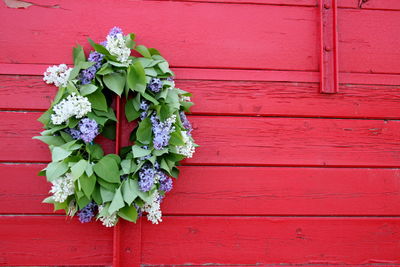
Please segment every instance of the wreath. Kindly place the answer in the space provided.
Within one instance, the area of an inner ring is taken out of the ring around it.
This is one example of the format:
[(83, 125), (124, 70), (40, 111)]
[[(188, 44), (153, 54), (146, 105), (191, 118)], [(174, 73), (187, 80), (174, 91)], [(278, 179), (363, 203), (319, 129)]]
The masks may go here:
[[(182, 159), (192, 157), (196, 146), (191, 134), (192, 127), (185, 114), (193, 104), (190, 100), (191, 94), (175, 87), (174, 76), (167, 62), (156, 49), (135, 44), (135, 34), (123, 35), (121, 28), (115, 27), (110, 30), (104, 42), (98, 44), (88, 39), (95, 52), (91, 51), (87, 59), (80, 44), (73, 48), (74, 67), (70, 68), (64, 64), (49, 67), (44, 74), (44, 82), (58, 86), (58, 91), (50, 107), (38, 120), (43, 123), (45, 130), (35, 137), (48, 145), (53, 159), (38, 175), (46, 176), (48, 182), (52, 183), (51, 195), (42, 202), (54, 204), (54, 210), (64, 209), (67, 215), (72, 217), (77, 214), (81, 223), (90, 222), (95, 217), (107, 227), (115, 226), (120, 218), (133, 222), (143, 213), (147, 214), (147, 219), (156, 225), (163, 220), (160, 205), (166, 193), (172, 189), (173, 182), (171, 177), (178, 178), (179, 172), (177, 166)], [(122, 148), (119, 154), (104, 154), (102, 146), (95, 142), (99, 134), (114, 141), (117, 120), (114, 110), (116, 95), (125, 100), (125, 115), (128, 122), (136, 121), (136, 125), (130, 135), (130, 146)], [(131, 50), (135, 51), (136, 56), (131, 56)]]

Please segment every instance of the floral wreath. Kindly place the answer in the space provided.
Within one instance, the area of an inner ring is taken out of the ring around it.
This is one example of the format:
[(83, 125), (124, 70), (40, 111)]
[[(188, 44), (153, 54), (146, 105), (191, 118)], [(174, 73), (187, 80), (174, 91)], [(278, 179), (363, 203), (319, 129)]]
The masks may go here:
[[(190, 100), (191, 94), (175, 87), (173, 75), (168, 63), (156, 49), (135, 44), (133, 33), (124, 36), (120, 28), (115, 27), (109, 31), (106, 41), (98, 44), (88, 39), (95, 51), (90, 52), (87, 61), (82, 46), (73, 47), (74, 68), (70, 68), (64, 64), (49, 67), (44, 74), (44, 81), (59, 88), (51, 106), (38, 120), (44, 124), (44, 130), (41, 135), (34, 137), (49, 145), (53, 160), (38, 174), (46, 177), (52, 184), (50, 192), (53, 194), (42, 202), (54, 204), (54, 210), (63, 209), (71, 217), (77, 214), (81, 223), (90, 222), (95, 216), (107, 227), (115, 226), (120, 218), (133, 222), (144, 212), (152, 223), (157, 224), (162, 221), (160, 204), (166, 192), (170, 192), (173, 183), (171, 177), (177, 178), (179, 174), (177, 166), (182, 159), (192, 157), (196, 146), (191, 134), (192, 127), (185, 114), (193, 104)], [(104, 154), (102, 147), (94, 142), (96, 137), (100, 134), (109, 139), (115, 139), (115, 128), (117, 120), (112, 105), (115, 94), (126, 98), (125, 115), (129, 122), (136, 120), (137, 124), (130, 136), (131, 146), (122, 148), (119, 154)], [(138, 56), (131, 56), (131, 49), (137, 52)]]

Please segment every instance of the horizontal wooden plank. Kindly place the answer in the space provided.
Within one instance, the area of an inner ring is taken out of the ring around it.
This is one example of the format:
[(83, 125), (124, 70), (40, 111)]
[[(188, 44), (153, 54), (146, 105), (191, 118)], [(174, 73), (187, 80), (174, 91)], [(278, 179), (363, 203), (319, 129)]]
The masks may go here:
[[(194, 94), (193, 100), (196, 104), (192, 110), (194, 114), (239, 115), (322, 117), (363, 118), (379, 118), (396, 119), (400, 118), (400, 92), (397, 86), (353, 85), (341, 85), (339, 93), (327, 96), (318, 92), (320, 84), (314, 83), (305, 83), (230, 81), (179, 80), (178, 80), (176, 81), (177, 86)], [(7, 110), (44, 110), (48, 108), (56, 92), (56, 87), (43, 83), (41, 77), (35, 76), (0, 75), (0, 96), (3, 101), (0, 104), (0, 109)]]
[(90, 224), (82, 224), (76, 219), (71, 221), (63, 216), (0, 216), (0, 264), (4, 265), (23, 266), (54, 265), (58, 266), (73, 265), (81, 266), (90, 265), (110, 265), (112, 258), (112, 229), (104, 227), (99, 222)]
[[(186, 161), (186, 164), (205, 165), (251, 165), (330, 166), (345, 166), (396, 167), (400, 166), (400, 121), (370, 120), (289, 118), (228, 117), (219, 116), (192, 116), (191, 120), (195, 129), (194, 134), (197, 143), (201, 145), (197, 150), (195, 157)], [(40, 130), (40, 123), (36, 121), (40, 114), (23, 112), (0, 112), (2, 119), (0, 123), (0, 161), (13, 162), (41, 162), (48, 161), (50, 155), (46, 145), (37, 140), (31, 140), (32, 136), (37, 135)], [(129, 131), (124, 130), (122, 140), (128, 140)]]
[[(76, 42), (87, 45), (86, 38), (90, 36), (97, 41), (102, 41), (110, 26), (110, 20), (128, 31), (134, 31), (138, 34), (140, 42), (148, 46), (159, 48), (173, 66), (182, 67), (227, 68), (318, 71), (318, 26), (317, 7), (309, 7), (273, 5), (223, 5), (215, 3), (192, 3), (164, 1), (120, 1), (116, 3), (104, 3), (97, 5), (87, 2), (78, 4), (70, 1), (58, 1), (59, 8), (41, 8), (33, 6), (23, 10), (12, 9), (1, 6), (3, 19), (0, 25), (4, 31), (0, 40), (0, 49), (4, 52), (0, 56), (0, 63), (45, 63), (50, 64), (71, 63), (71, 48)], [(347, 72), (378, 73), (400, 73), (400, 67), (397, 63), (400, 59), (400, 49), (396, 44), (400, 41), (396, 31), (400, 26), (397, 12), (340, 8), (338, 15), (340, 71)], [(76, 31), (68, 22), (78, 20), (82, 13), (86, 14), (85, 20), (80, 20), (80, 31)], [(147, 23), (138, 28), (136, 22), (124, 19), (128, 16), (133, 16), (138, 21), (147, 21), (151, 17), (153, 23)], [(91, 23), (96, 19), (97, 23), (95, 29)], [(30, 46), (25, 45), (26, 39), (30, 39)], [(115, 10), (110, 15), (106, 12), (111, 9)], [(24, 21), (27, 23), (15, 23), (15, 21)], [(171, 31), (163, 31), (166, 27)], [(135, 9), (130, 8), (134, 3)]]
[[(80, 3), (62, 0), (57, 2), (60, 8), (39, 8), (34, 6), (21, 10), (11, 9), (1, 5), (3, 37), (0, 36), (0, 63), (72, 63), (71, 49), (77, 42), (88, 48), (87, 37), (89, 36), (96, 41), (101, 42), (112, 26), (117, 24), (127, 32), (132, 31), (137, 34), (139, 42), (147, 46), (158, 48), (173, 66), (190, 67), (244, 68), (259, 69), (286, 69), (317, 70), (318, 64), (316, 14), (316, 8), (303, 7), (236, 5), (222, 5), (210, 3), (193, 3), (149, 1), (129, 1), (105, 2), (100, 5), (94, 5), (90, 2)], [(70, 22), (80, 20), (80, 30), (70, 26)], [(137, 21), (149, 21), (138, 26)], [(135, 17), (135, 21), (126, 19), (128, 17)], [(82, 14), (86, 14), (84, 20), (80, 19)], [(257, 51), (257, 58), (254, 58), (254, 51)], [(26, 23), (14, 23), (22, 20)], [(27, 40), (29, 40), (29, 46), (25, 46)], [(95, 20), (97, 27), (92, 27)], [(6, 39), (5, 36), (14, 36)]]
[[(265, 217), (173, 217), (164, 216), (162, 224), (152, 225), (144, 219), (142, 225), (142, 263), (154, 265), (160, 264), (193, 265), (208, 264), (212, 265), (247, 264), (314, 264), (318, 265), (339, 264), (399, 264), (398, 252), (399, 250), (400, 218), (355, 218), (315, 217), (311, 218)], [(67, 221), (62, 216), (0, 216), (0, 263), (4, 265), (15, 265), (19, 266), (34, 265), (111, 265), (112, 230), (104, 228), (98, 223), (81, 225), (77, 220)], [(124, 231), (136, 231), (135, 226), (130, 224)], [(124, 249), (133, 250), (128, 244), (124, 244)]]
[[(254, 70), (232, 69), (193, 68), (175, 68), (173, 70), (179, 79), (192, 80), (235, 81), (271, 81), (294, 82), (319, 82), (319, 72), (303, 71), (268, 70)], [(350, 73), (344, 72), (339, 74), (339, 79), (341, 84), (362, 84), (385, 85), (400, 85), (400, 74), (382, 74), (360, 73)], [(42, 76), (44, 71), (49, 65), (44, 64), (8, 64), (0, 63), (0, 75), (37, 75)]]
[(142, 238), (143, 264), (182, 264), (186, 263), (197, 264), (277, 264), (281, 263), (296, 264), (342, 264), (399, 263), (399, 255), (400, 245), (398, 241), (400, 237), (400, 218), (267, 218), (257, 217), (251, 218), (229, 217), (166, 217), (161, 225), (154, 226), (144, 221)]
[[(174, 181), (174, 189), (163, 202), (162, 207), (163, 213), (167, 215), (317, 215), (357, 215), (361, 216), (400, 215), (400, 169), (394, 169), (315, 168), (233, 167), (215, 167), (183, 166), (178, 180)], [(44, 177), (38, 177), (36, 173), (46, 165), (40, 164), (0, 164), (0, 172), (3, 178), (0, 182), (0, 214), (30, 214), (34, 213), (49, 214), (53, 213), (51, 205), (40, 203), (47, 196), (51, 185), (46, 182)]]

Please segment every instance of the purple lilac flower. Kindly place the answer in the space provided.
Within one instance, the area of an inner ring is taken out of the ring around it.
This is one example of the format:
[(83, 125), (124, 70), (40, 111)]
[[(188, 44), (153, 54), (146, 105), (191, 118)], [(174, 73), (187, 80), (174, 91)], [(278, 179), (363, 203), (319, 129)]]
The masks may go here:
[(154, 114), (151, 118), (152, 126), (152, 130), (154, 134), (153, 140), (153, 144), (155, 149), (160, 150), (169, 145), (170, 135), (174, 130), (173, 123), (173, 121), (169, 120), (164, 121), (166, 122), (161, 122)]
[(171, 76), (166, 79), (166, 80), (170, 81), (174, 81), (174, 77), (172, 76)]
[(140, 104), (140, 109), (146, 111), (149, 109), (149, 102), (144, 100), (142, 100)]
[(192, 126), (190, 122), (187, 118), (186, 114), (182, 111), (180, 113), (180, 118), (184, 127), (184, 128), (188, 130), (187, 133), (190, 137), (191, 134), (192, 129), (193, 130)]
[(150, 90), (155, 93), (158, 93), (161, 89), (163, 85), (162, 81), (160, 80), (162, 79), (156, 78), (152, 78), (149, 83), (147, 87)]
[(118, 34), (123, 34), (122, 29), (118, 27), (114, 26), (116, 27), (114, 27), (110, 30), (108, 35), (112, 37), (114, 37)]
[(94, 216), (94, 214), (96, 210), (97, 206), (95, 203), (92, 202), (87, 205), (81, 210), (78, 212), (79, 220), (82, 223), (86, 223), (91, 221)]
[(108, 42), (106, 40), (102, 42), (100, 42), (100, 46), (101, 45), (105, 47), (107, 46)]
[(158, 174), (160, 178), (159, 179), (160, 186), (159, 189), (165, 192), (169, 192), (172, 188), (173, 186), (173, 182), (171, 178), (166, 175), (166, 174), (161, 171), (159, 171)]
[(89, 84), (94, 78), (97, 71), (101, 66), (102, 61), (104, 57), (104, 55), (94, 51), (89, 54), (88, 61), (96, 63), (94, 65), (88, 68), (81, 71), (79, 78), (81, 82), (81, 84)]
[(65, 132), (71, 135), (73, 139), (78, 140), (81, 138), (81, 132), (78, 130), (74, 128), (68, 128), (64, 130), (66, 131)]
[(156, 171), (152, 168), (150, 164), (144, 164), (139, 172), (139, 186), (141, 191), (146, 192), (150, 190), (153, 186), (155, 181), (155, 177)]
[(103, 62), (104, 55), (96, 51), (92, 51), (89, 55), (88, 57), (88, 61), (93, 62), (95, 62), (94, 68), (95, 67), (97, 71), (101, 66), (102, 60)]
[(87, 118), (83, 118), (79, 123), (78, 127), (81, 133), (81, 138), (84, 142), (88, 143), (92, 142), (94, 138), (98, 135), (99, 131), (97, 122), (94, 120)]

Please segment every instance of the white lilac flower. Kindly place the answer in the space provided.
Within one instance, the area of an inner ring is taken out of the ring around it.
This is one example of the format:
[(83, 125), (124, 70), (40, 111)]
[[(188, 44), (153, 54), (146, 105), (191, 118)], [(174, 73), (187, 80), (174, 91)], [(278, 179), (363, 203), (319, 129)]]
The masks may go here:
[(180, 96), (180, 102), (190, 102), (191, 100), (192, 99), (188, 96)]
[(58, 66), (54, 65), (47, 68), (46, 72), (44, 72), (44, 76), (43, 80), (48, 84), (53, 84), (53, 83), (58, 87), (63, 86), (64, 88), (67, 84), (72, 68), (67, 68), (69, 67), (65, 64), (61, 64)]
[[(116, 212), (115, 212), (110, 215), (105, 216), (103, 215), (98, 217), (98, 218), (102, 223), (104, 226), (109, 227), (114, 227), (117, 222), (117, 216)], [(99, 205), (98, 208), (98, 214), (101, 214), (104, 208), (104, 206), (103, 205)]]
[(53, 194), (53, 197), (54, 201), (59, 202), (61, 203), (65, 201), (69, 195), (73, 195), (74, 193), (74, 182), (71, 173), (68, 173), (63, 176), (53, 181), (52, 182), (53, 186), (49, 192)]
[(121, 33), (117, 33), (114, 35), (108, 35), (107, 38), (106, 48), (110, 53), (112, 55), (116, 56), (118, 61), (122, 63), (126, 63), (129, 64), (132, 62), (129, 59), (131, 52), (130, 48), (127, 47), (125, 41), (124, 37)]
[(142, 209), (143, 211), (147, 212), (147, 219), (153, 223), (153, 224), (157, 224), (160, 222), (162, 222), (162, 214), (160, 208), (160, 197), (158, 191), (156, 190), (153, 194), (151, 199), (150, 202), (146, 203), (145, 204)]
[(53, 107), (54, 114), (51, 115), (51, 120), (53, 124), (57, 125), (61, 124), (66, 121), (71, 117), (74, 116), (77, 118), (81, 118), (91, 111), (91, 104), (87, 98), (82, 96), (72, 93), (65, 99), (64, 99), (58, 104)]
[(182, 136), (185, 143), (185, 145), (181, 146), (177, 146), (177, 153), (186, 156), (187, 158), (191, 158), (195, 152), (195, 147), (193, 142), (186, 132), (187, 131), (181, 131)]

